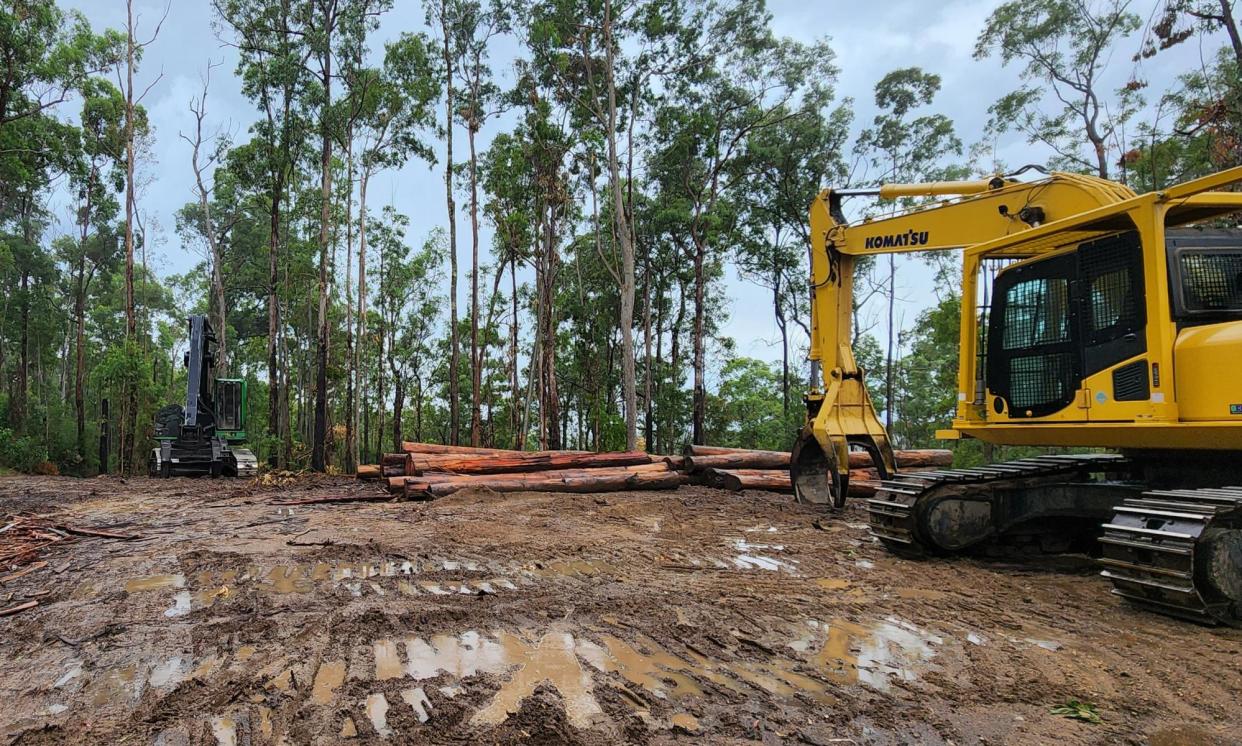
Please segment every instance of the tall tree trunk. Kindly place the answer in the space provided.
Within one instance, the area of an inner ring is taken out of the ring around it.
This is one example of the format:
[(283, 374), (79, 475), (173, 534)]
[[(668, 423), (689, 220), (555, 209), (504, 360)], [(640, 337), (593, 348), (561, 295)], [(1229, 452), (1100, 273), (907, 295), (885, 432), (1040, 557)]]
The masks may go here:
[[(270, 230), (268, 253), (268, 297), (267, 301), (268, 323), (267, 353), (268, 395), (268, 417), (267, 430), (270, 438), (278, 438), (282, 432), (281, 423), (281, 398), (280, 371), (278, 363), (279, 308), (278, 299), (281, 198), (283, 189), (283, 177), (279, 176), (274, 179), (271, 197)], [(269, 459), (269, 463), (283, 468), (287, 467), (279, 447), (274, 447)]]
[(783, 275), (780, 265), (779, 257), (780, 235), (780, 225), (775, 228), (773, 247), (773, 299), (776, 321), (781, 334), (782, 356), (782, 413), (787, 419), (789, 412), (789, 352), (787, 322), (783, 305), (782, 294), (782, 287)]
[(644, 434), (645, 446), (648, 451), (655, 452), (655, 445), (653, 436), (652, 377), (652, 327), (653, 317), (652, 313), (651, 276), (649, 256), (644, 262), (644, 297), (643, 326), (644, 348)]
[(543, 297), (544, 329), (542, 350), (543, 358), (544, 400), (541, 406), (546, 434), (546, 450), (560, 450), (562, 442), (560, 424), (560, 406), (556, 372), (556, 325), (554, 304), (558, 259), (557, 255), (555, 225), (555, 206), (549, 208), (545, 262)]
[(519, 431), (522, 424), (521, 412), (519, 406), (520, 396), (518, 360), (519, 312), (518, 287), (516, 277), (516, 247), (511, 252), (509, 257), (511, 286), (511, 308), (510, 339), (511, 411), (512, 440), (511, 447), (518, 450), (522, 441)]
[(611, 188), (614, 204), (613, 211), (617, 238), (621, 246), (622, 260), (620, 298), (620, 323), (622, 354), (622, 377), (626, 430), (626, 450), (634, 450), (637, 445), (637, 404), (633, 325), (636, 286), (635, 277), (635, 253), (622, 189), (617, 148), (617, 115), (612, 7), (612, 0), (605, 0), (603, 30), (606, 55), (605, 73), (607, 93), (607, 138)]
[[(679, 276), (678, 284), (679, 308), (671, 332), (671, 339), (670, 382), (675, 391), (681, 392), (681, 351), (680, 347), (681, 335), (685, 320), (687, 300), (684, 278)], [(665, 421), (669, 424), (665, 440), (666, 444), (671, 444), (676, 440), (677, 436), (672, 430), (673, 423), (671, 417)]]
[(86, 291), (85, 268), (85, 255), (78, 259), (77, 276), (75, 284), (74, 320), (75, 328), (74, 405), (75, 410), (77, 451), (79, 458), (85, 459), (86, 453), (85, 430), (85, 398), (84, 394), (85, 374), (85, 334), (84, 330), (85, 320), (85, 299)]
[[(222, 266), (222, 252), (211, 211), (210, 194), (203, 175), (203, 166), (200, 161), (200, 152), (203, 140), (202, 124), (206, 114), (206, 103), (208, 84), (204, 82), (202, 97), (197, 104), (191, 99), (190, 110), (196, 121), (195, 135), (192, 142), (191, 164), (195, 179), (195, 187), (202, 216), (202, 233), (207, 242), (211, 260), (211, 288), (212, 324), (216, 339), (215, 366), (218, 373), (228, 372), (228, 359), (226, 305)], [(205, 80), (209, 80), (210, 67)]]
[(79, 254), (76, 264), (76, 276), (74, 286), (75, 360), (74, 371), (74, 401), (76, 432), (76, 445), (78, 457), (84, 461), (86, 457), (85, 426), (85, 352), (84, 348), (85, 336), (85, 311), (88, 282), (86, 275), (86, 254), (93, 203), (93, 187), (98, 181), (98, 169), (92, 160), (90, 173), (88, 177), (84, 208), (81, 213), (81, 230), (79, 240)]
[(327, 406), (328, 326), (328, 275), (329, 225), (331, 217), (332, 185), (331, 167), (332, 147), (332, 136), (330, 124), (331, 90), (331, 51), (327, 48), (322, 54), (322, 83), (324, 94), (324, 102), (321, 114), (321, 208), (319, 234), (320, 261), (318, 287), (318, 311), (314, 424), (313, 428), (311, 468), (320, 472), (326, 471)]
[[(355, 344), (353, 351), (352, 367), (355, 380), (354, 387), (357, 396), (362, 399), (364, 377), (361, 365), (361, 350), (365, 341), (366, 327), (365, 321), (367, 288), (367, 268), (366, 257), (367, 249), (366, 226), (367, 214), (366, 209), (367, 189), (371, 171), (364, 165), (360, 183), (359, 208), (358, 289)], [(360, 463), (357, 443), (354, 443), (351, 457), (355, 465)], [(350, 416), (356, 430), (358, 421), (358, 411), (353, 411)]]
[(1234, 0), (1218, 0), (1221, 7), (1221, 15), (1222, 23), (1230, 39), (1235, 58), (1239, 65), (1242, 65), (1242, 35), (1239, 34), (1239, 30), (1233, 14), (1232, 7)]
[(358, 361), (353, 321), (354, 308), (352, 284), (353, 244), (354, 237), (352, 207), (354, 198), (352, 193), (355, 164), (352, 152), (354, 123), (351, 116), (347, 129), (345, 144), (347, 171), (346, 206), (346, 237), (347, 253), (346, 257), (345, 300), (345, 360), (348, 367), (346, 380), (344, 471), (350, 473), (356, 472), (357, 460), (357, 393), (355, 387)]
[(446, 160), (445, 175), (446, 197), (449, 227), (450, 279), (450, 343), (449, 386), (449, 413), (450, 417), (449, 440), (452, 445), (460, 444), (459, 423), (459, 388), (458, 371), (460, 359), (460, 349), (458, 329), (457, 289), (458, 271), (455, 202), (453, 194), (453, 72), (454, 68), (450, 45), (449, 0), (441, 0), (441, 19), (443, 39), (443, 55), (445, 66), (446, 104)]
[(471, 283), (472, 287), (471, 320), (472, 405), (471, 424), (471, 442), (473, 447), (480, 447), (482, 438), (481, 388), (481, 380), (483, 360), (479, 342), (479, 235), (476, 136), (479, 114), (474, 107), (478, 107), (478, 96), (476, 92), (472, 104), (470, 125), (468, 131), (469, 153), (469, 174), (471, 193), (472, 261)]
[[(136, 45), (134, 34), (133, 0), (127, 0), (126, 94), (124, 135), (126, 158), (126, 185), (124, 235), (125, 257), (125, 300), (126, 338), (130, 354), (137, 354), (137, 323), (134, 290), (134, 232), (133, 228), (136, 196), (135, 181), (135, 121), (134, 78)], [(133, 463), (135, 450), (137, 395), (135, 385), (126, 382), (119, 454), (119, 474), (134, 474)]]
[(21, 273), (20, 288), (19, 368), (16, 390), (10, 419), (18, 435), (25, 434), (27, 421), (27, 406), (29, 383), (29, 327), (30, 311), (29, 272), (24, 267)]
[(885, 429), (891, 432), (893, 423), (894, 398), (893, 400), (894, 378), (895, 298), (895, 254), (889, 254), (889, 265), (887, 319), (887, 346), (885, 366)]
[(706, 391), (705, 386), (705, 281), (706, 245), (696, 231), (694, 238), (695, 242), (694, 263), (694, 299), (693, 342), (693, 389), (692, 412), (692, 444), (704, 446), (706, 437), (705, 428)]
[(401, 448), (403, 429), (403, 413), (405, 393), (403, 376), (394, 374), (394, 403), (392, 427), (392, 440), (394, 452), (400, 452)]

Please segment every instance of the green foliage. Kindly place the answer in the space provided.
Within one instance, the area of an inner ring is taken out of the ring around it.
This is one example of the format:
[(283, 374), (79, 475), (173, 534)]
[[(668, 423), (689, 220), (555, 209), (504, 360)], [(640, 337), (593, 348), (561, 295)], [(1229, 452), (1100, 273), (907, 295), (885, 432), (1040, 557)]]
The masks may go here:
[(1052, 714), (1093, 724), (1099, 724), (1103, 722), (1097, 708), (1094, 704), (1074, 699), (1069, 699), (1063, 704), (1051, 707), (1050, 711)]
[(1005, 65), (1017, 63), (1023, 85), (1002, 97), (989, 108), (988, 133), (997, 134), (1014, 130), (1024, 135), (1029, 142), (1043, 144), (1053, 152), (1052, 164), (1065, 169), (1098, 173), (1103, 178), (1109, 177), (1109, 150), (1115, 151), (1116, 136), (1137, 108), (1137, 98), (1124, 94), (1109, 102), (1099, 83), (1110, 59), (1113, 45), (1140, 27), (1140, 16), (1128, 11), (1130, 0), (1009, 0), (993, 11), (976, 41), (974, 57), (981, 60), (997, 55)]
[[(390, 0), (314, 3), (215, 0), (218, 27), (237, 54), (236, 76), (258, 115), (248, 132), (212, 152), (208, 203), (190, 202), (175, 216), (183, 245), (201, 248), (210, 210), (223, 276), (229, 373), (249, 381), (252, 446), (296, 469), (316, 444), (345, 464), (344, 423), (357, 424), (364, 459), (402, 439), (449, 440), (451, 412), (467, 412), (473, 372), (463, 364), (450, 381), (450, 337), (478, 336), (484, 444), (614, 449), (626, 445), (626, 415), (635, 414), (649, 450), (670, 452), (694, 436), (723, 445), (787, 449), (800, 422), (809, 316), (807, 206), (824, 185), (962, 177), (961, 144), (953, 122), (935, 109), (942, 82), (936, 71), (901, 66), (874, 86), (875, 113), (852, 144), (855, 102), (836, 99), (837, 59), (827, 39), (805, 43), (778, 36), (765, 3), (740, 0), (426, 0), (432, 35), (407, 31), (374, 45)], [(136, 266), (137, 334), (128, 339), (117, 217), (126, 175), (124, 98), (112, 82), (125, 37), (90, 29), (82, 15), (47, 0), (25, 0), (0, 7), (0, 46), (8, 72), (0, 82), (0, 399), (0, 466), (24, 470), (49, 460), (68, 473), (93, 473), (100, 400), (111, 400), (114, 434), (134, 391), (141, 453), (154, 409), (183, 395), (184, 315), (208, 310), (209, 262), (167, 278)], [(1017, 67), (1020, 80), (990, 108), (989, 137), (1012, 131), (1050, 147), (1054, 165), (1102, 173), (1115, 163), (1134, 187), (1149, 190), (1242, 162), (1241, 50), (1226, 48), (1161, 96), (1155, 119), (1129, 127), (1145, 89), (1137, 79), (1115, 94), (1098, 86), (1107, 62), (1136, 23), (1124, 0), (1016, 0), (998, 5), (977, 37), (975, 55)], [(896, 444), (928, 447), (956, 408), (958, 296), (945, 292), (904, 331), (892, 327), (893, 355), (867, 329), (856, 329), (855, 353), (877, 407), (891, 413)], [(379, 172), (434, 159), (447, 128), (483, 151), (448, 174), (459, 216), (481, 212), (494, 237), (466, 278), (479, 288), (479, 305), (448, 329), (448, 238), (443, 230), (364, 203), (365, 184)], [(1228, 25), (1208, 0), (1170, 0), (1140, 52), (1145, 55)], [(738, 357), (724, 329), (730, 311), (775, 318), (780, 364)], [(857, 262), (857, 299), (880, 296), (895, 304), (897, 283), (885, 263)], [(728, 290), (735, 276), (764, 288), (764, 308), (734, 309)], [(968, 440), (954, 445), (961, 465), (1001, 456)], [(927, 263), (940, 288), (953, 288), (958, 266), (952, 259)], [(635, 345), (637, 405), (630, 407), (625, 345)], [(500, 51), (515, 59), (511, 88), (491, 69)], [(509, 129), (476, 139), (486, 122), (507, 110)], [(141, 141), (154, 135), (140, 106), (132, 121)], [(365, 290), (355, 273), (365, 227)], [(316, 428), (316, 398), (326, 402), (326, 428)], [(138, 232), (137, 257), (155, 246)]]
[(1242, 164), (1242, 64), (1232, 50), (1223, 47), (1209, 66), (1180, 76), (1178, 88), (1165, 92), (1161, 99), (1160, 112), (1167, 112), (1166, 121), (1145, 122), (1140, 125), (1135, 147), (1125, 154), (1121, 162), (1133, 187), (1139, 191), (1150, 191)]
[(33, 472), (38, 465), (48, 461), (48, 453), (47, 446), (37, 438), (29, 435), (22, 436), (15, 434), (10, 428), (0, 428), (0, 465), (22, 472), (29, 473)]
[(708, 442), (714, 445), (772, 450), (787, 450), (791, 448), (801, 425), (802, 412), (797, 408), (788, 413), (782, 409), (783, 383), (780, 370), (762, 361), (750, 358), (732, 358), (725, 363), (717, 392), (708, 398)]

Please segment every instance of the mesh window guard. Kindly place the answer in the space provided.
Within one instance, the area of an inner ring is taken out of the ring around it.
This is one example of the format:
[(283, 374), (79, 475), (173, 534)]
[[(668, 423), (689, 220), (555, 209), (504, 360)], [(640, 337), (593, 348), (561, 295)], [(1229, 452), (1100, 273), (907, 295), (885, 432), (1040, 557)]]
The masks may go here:
[(1186, 251), (1180, 254), (1180, 270), (1185, 308), (1189, 311), (1214, 311), (1242, 309), (1242, 251), (1234, 252), (1213, 251), (1207, 252)]

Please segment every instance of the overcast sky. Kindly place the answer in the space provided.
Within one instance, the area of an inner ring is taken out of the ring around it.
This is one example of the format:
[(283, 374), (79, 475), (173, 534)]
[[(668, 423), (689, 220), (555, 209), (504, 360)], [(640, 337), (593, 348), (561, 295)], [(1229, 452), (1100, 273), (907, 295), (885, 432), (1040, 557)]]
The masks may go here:
[[(973, 41), (998, 0), (884, 0), (868, 3), (840, 0), (768, 0), (776, 33), (802, 40), (829, 37), (841, 72), (837, 88), (839, 98), (851, 97), (856, 101), (855, 130), (875, 116), (871, 88), (887, 71), (915, 65), (941, 76), (944, 83), (934, 108), (951, 118), (966, 146), (977, 140), (987, 119), (987, 106), (1016, 85), (1017, 69), (1000, 67), (998, 60), (973, 61)], [(189, 146), (177, 135), (193, 126), (186, 104), (201, 91), (201, 75), (209, 61), (225, 63), (213, 74), (208, 120), (243, 141), (257, 113), (233, 74), (237, 56), (216, 37), (209, 0), (168, 0), (172, 7), (158, 37), (145, 53), (137, 85), (139, 91), (160, 76), (145, 100), (155, 132), (154, 164), (143, 166), (154, 179), (140, 199), (149, 225), (159, 226), (153, 260), (159, 273), (185, 272), (202, 258), (195, 248), (183, 247), (174, 229), (174, 212), (193, 198)], [(446, 224), (441, 166), (433, 171), (423, 162), (414, 162), (399, 171), (382, 173), (372, 181), (370, 203), (377, 209), (388, 201), (411, 218), (410, 244), (417, 244), (433, 227)], [(1117, 88), (1134, 75), (1149, 82), (1148, 97), (1154, 100), (1181, 73), (1199, 67), (1222, 42), (1220, 38), (1189, 42), (1139, 66), (1130, 60), (1139, 43), (1138, 36), (1119, 42), (1108, 69), (1109, 88)], [(736, 340), (738, 353), (773, 360), (779, 359), (779, 338), (766, 291), (731, 276), (727, 286), (733, 309), (724, 332)], [(900, 314), (910, 321), (935, 295), (928, 273), (911, 263), (899, 275)], [(371, 45), (374, 51), (401, 32), (426, 30), (420, 0), (397, 0)], [(62, 5), (82, 10), (96, 28), (123, 26), (124, 0), (61, 0)], [(1009, 166), (1046, 162), (1049, 154), (1014, 137), (998, 144), (998, 159)], [(166, 0), (136, 0), (142, 39), (165, 12)], [(1162, 0), (1135, 0), (1131, 7), (1147, 21)], [(469, 229), (459, 234), (460, 266), (469, 267)], [(492, 68), (503, 76), (512, 69), (512, 61), (496, 55)], [(482, 133), (479, 150), (508, 122), (501, 120)], [(459, 199), (459, 228), (465, 219), (465, 199)], [(484, 225), (483, 248), (490, 247), (491, 233)], [(460, 283), (463, 309), (469, 287)], [(465, 151), (464, 137), (459, 133), (458, 154)], [(513, 44), (498, 51), (512, 54)]]

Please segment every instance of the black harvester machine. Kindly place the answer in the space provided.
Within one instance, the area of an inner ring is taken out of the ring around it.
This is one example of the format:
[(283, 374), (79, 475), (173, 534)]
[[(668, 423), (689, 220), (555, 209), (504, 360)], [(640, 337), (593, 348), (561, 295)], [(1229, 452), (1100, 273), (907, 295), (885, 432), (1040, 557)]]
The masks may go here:
[(205, 315), (192, 315), (189, 320), (189, 347), (184, 359), (187, 370), (186, 405), (172, 404), (159, 409), (155, 418), (155, 438), (159, 444), (153, 449), (148, 470), (152, 476), (253, 476), (257, 471), (257, 460), (253, 453), (242, 445), (246, 439), (246, 386), (244, 380), (213, 378), (215, 335)]

